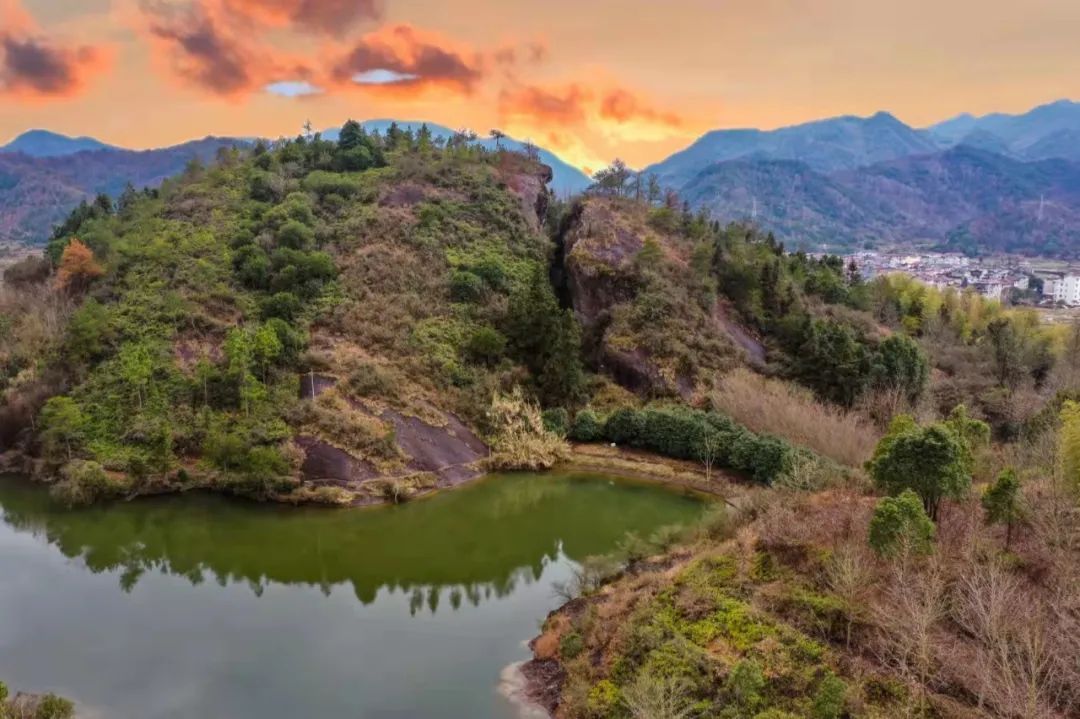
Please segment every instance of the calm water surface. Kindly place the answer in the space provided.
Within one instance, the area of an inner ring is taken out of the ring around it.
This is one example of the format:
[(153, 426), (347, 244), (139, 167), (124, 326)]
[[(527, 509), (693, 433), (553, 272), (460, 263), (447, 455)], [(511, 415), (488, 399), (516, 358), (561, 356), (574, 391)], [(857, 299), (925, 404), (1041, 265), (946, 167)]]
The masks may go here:
[(559, 603), (552, 584), (568, 579), (576, 561), (612, 550), (628, 530), (646, 534), (663, 525), (691, 522), (703, 509), (699, 500), (657, 487), (582, 475), (512, 475), (491, 477), (459, 490), (400, 507), (354, 511), (263, 506), (203, 495), (152, 499), (82, 510), (66, 510), (52, 503), (43, 489), (16, 478), (0, 478), (0, 679), (21, 690), (57, 692), (76, 700), (87, 719), (293, 719), (323, 717), (374, 719), (508, 719), (516, 713), (496, 689), (502, 667), (529, 656), (522, 642), (535, 634), (544, 616)]

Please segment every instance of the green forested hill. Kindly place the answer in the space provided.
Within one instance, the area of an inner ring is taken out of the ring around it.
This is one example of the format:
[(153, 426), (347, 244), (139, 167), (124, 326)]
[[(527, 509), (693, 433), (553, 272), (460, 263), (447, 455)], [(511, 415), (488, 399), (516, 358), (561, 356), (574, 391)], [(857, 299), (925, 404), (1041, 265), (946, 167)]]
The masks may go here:
[[(1009, 403), (952, 359), (989, 364), (994, 352), (1016, 351), (1010, 382), (1042, 381), (1054, 359), (1040, 329), (966, 297), (928, 295), (918, 288), (866, 283), (837, 258), (788, 253), (775, 237), (742, 225), (725, 226), (674, 202), (635, 200), (601, 182), (593, 192), (568, 204), (550, 194), (551, 170), (526, 153), (483, 149), (456, 137), (446, 141), (393, 127), (380, 136), (349, 122), (337, 142), (303, 139), (224, 152), (212, 166), (196, 163), (161, 187), (78, 208), (55, 232), (44, 259), (30, 259), (8, 269), (0, 296), (0, 447), (7, 466), (52, 480), (71, 501), (200, 487), (293, 501), (370, 502), (457, 483), (485, 470), (490, 446), (496, 466), (549, 464), (557, 455), (534, 407), (545, 408), (548, 428), (565, 432), (573, 415), (600, 422), (619, 409), (714, 407), (725, 376), (742, 365), (795, 381), (837, 408), (918, 402), (927, 383), (927, 347), (944, 348), (946, 378), (959, 377), (938, 401), (946, 410), (963, 400), (1016, 425)], [(989, 334), (997, 318), (1016, 332)]]
[[(16, 290), (55, 307), (57, 327), (43, 328), (40, 340), (17, 342), (6, 358), (9, 424), (18, 424), (40, 396), (60, 393), (40, 412), (47, 429), (37, 437), (44, 461), (66, 473), (89, 473), (102, 493), (121, 493), (187, 483), (210, 484), (251, 494), (288, 493), (308, 460), (312, 471), (339, 482), (383, 476), (408, 477), (467, 464), (483, 455), (483, 446), (457, 419), (479, 429), (493, 392), (538, 358), (521, 350), (527, 342), (547, 341), (561, 326), (536, 327), (531, 314), (555, 305), (546, 277), (549, 247), (542, 230), (549, 170), (521, 154), (497, 153), (396, 130), (374, 138), (350, 124), (338, 143), (302, 140), (226, 154), (214, 166), (195, 165), (157, 191), (125, 194), (114, 208), (104, 202), (81, 209), (58, 229), (47, 253), (59, 272), (48, 281)], [(448, 456), (422, 456), (427, 441), (441, 447)], [(452, 473), (416, 481), (451, 481), (460, 477)]]

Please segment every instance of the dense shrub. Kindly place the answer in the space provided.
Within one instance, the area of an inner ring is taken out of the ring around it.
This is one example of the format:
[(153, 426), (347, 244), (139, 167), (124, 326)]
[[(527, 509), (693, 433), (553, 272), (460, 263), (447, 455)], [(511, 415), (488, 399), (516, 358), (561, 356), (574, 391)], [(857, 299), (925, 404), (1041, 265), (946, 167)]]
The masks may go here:
[(693, 461), (707, 461), (711, 466), (727, 467), (745, 473), (759, 483), (770, 484), (793, 468), (797, 453), (793, 445), (777, 437), (754, 434), (724, 415), (714, 412), (704, 412), (681, 407), (658, 406), (639, 411), (627, 408), (617, 409), (602, 423), (590, 409), (579, 412), (570, 430), (570, 439), (582, 442), (604, 441), (650, 451), (672, 458)]
[(456, 302), (469, 303), (478, 302), (483, 299), (485, 288), (484, 280), (472, 272), (464, 271), (457, 271), (452, 275), (450, 285), (451, 299)]
[(555, 434), (561, 437), (566, 437), (570, 429), (570, 419), (568, 411), (564, 408), (558, 407), (545, 410), (542, 415), (542, 419), (546, 430)]
[(624, 444), (634, 446), (639, 445), (645, 430), (645, 424), (643, 414), (631, 409), (625, 408), (614, 411), (605, 421), (603, 430), (606, 438), (612, 442), (622, 445)]
[(577, 413), (571, 426), (568, 437), (572, 440), (579, 442), (595, 442), (603, 439), (603, 427), (595, 413), (590, 410), (583, 410)]

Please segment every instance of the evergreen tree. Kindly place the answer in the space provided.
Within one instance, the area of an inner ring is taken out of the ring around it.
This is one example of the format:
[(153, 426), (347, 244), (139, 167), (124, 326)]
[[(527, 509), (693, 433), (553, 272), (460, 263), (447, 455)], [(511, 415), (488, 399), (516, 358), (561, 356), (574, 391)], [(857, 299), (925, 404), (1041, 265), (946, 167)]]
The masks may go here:
[(584, 373), (580, 357), (581, 348), (580, 329), (571, 311), (560, 308), (543, 267), (538, 267), (526, 287), (514, 293), (511, 298), (506, 334), (518, 356), (526, 365), (532, 374), (543, 403), (548, 406), (576, 404), (584, 388)]
[(1005, 549), (1009, 550), (1014, 525), (1022, 519), (1022, 511), (1020, 503), (1020, 483), (1015, 471), (1010, 468), (1001, 472), (995, 483), (988, 488), (984, 494), (981, 501), (985, 514), (987, 524), (1004, 524), (1006, 528), (1006, 536)]
[(872, 549), (882, 556), (888, 557), (927, 553), (931, 550), (935, 529), (918, 496), (911, 490), (906, 490), (895, 497), (886, 497), (878, 502), (869, 525), (869, 543)]
[(941, 501), (946, 498), (961, 499), (967, 491), (971, 482), (970, 453), (961, 439), (946, 425), (940, 423), (926, 427), (910, 427), (895, 435), (891, 434), (883, 438), (870, 464), (871, 475), (881, 489), (894, 495), (907, 491), (914, 491), (921, 499), (927, 515), (933, 520), (937, 520)]

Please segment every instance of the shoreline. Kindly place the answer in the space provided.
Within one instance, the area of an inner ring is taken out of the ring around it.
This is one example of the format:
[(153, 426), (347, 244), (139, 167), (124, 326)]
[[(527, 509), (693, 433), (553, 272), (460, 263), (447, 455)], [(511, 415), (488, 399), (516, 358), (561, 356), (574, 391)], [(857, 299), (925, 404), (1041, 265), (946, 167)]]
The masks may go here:
[[(540, 473), (576, 473), (611, 476), (622, 480), (645, 482), (723, 500), (726, 488), (742, 479), (729, 471), (714, 470), (710, 481), (694, 463), (671, 459), (646, 452), (601, 444), (571, 444), (570, 457), (548, 469), (534, 470)], [(144, 497), (158, 497), (196, 492), (206, 492), (259, 503), (269, 503), (302, 507), (318, 507), (342, 509), (369, 509), (419, 501), (472, 484), (488, 476), (512, 473), (516, 470), (487, 471), (471, 466), (468, 474), (454, 481), (436, 482), (431, 486), (419, 487), (410, 496), (399, 502), (373, 494), (361, 496), (355, 491), (333, 483), (301, 484), (296, 495), (281, 494), (258, 497), (221, 491), (212, 480), (189, 482), (183, 485), (166, 485), (158, 483), (130, 496), (101, 501), (132, 501)], [(35, 476), (33, 458), (16, 449), (0, 454), (0, 474), (25, 478), (48, 489), (54, 484)], [(323, 489), (338, 489), (349, 496), (346, 501), (330, 501), (319, 493)], [(391, 481), (402, 478), (387, 477), (372, 481)], [(462, 468), (454, 465), (442, 470)]]
[(508, 701), (514, 708), (518, 719), (553, 719), (551, 712), (533, 697), (531, 690), (534, 686), (534, 682), (523, 669), (534, 660), (530, 659), (511, 663), (502, 669), (496, 691)]

